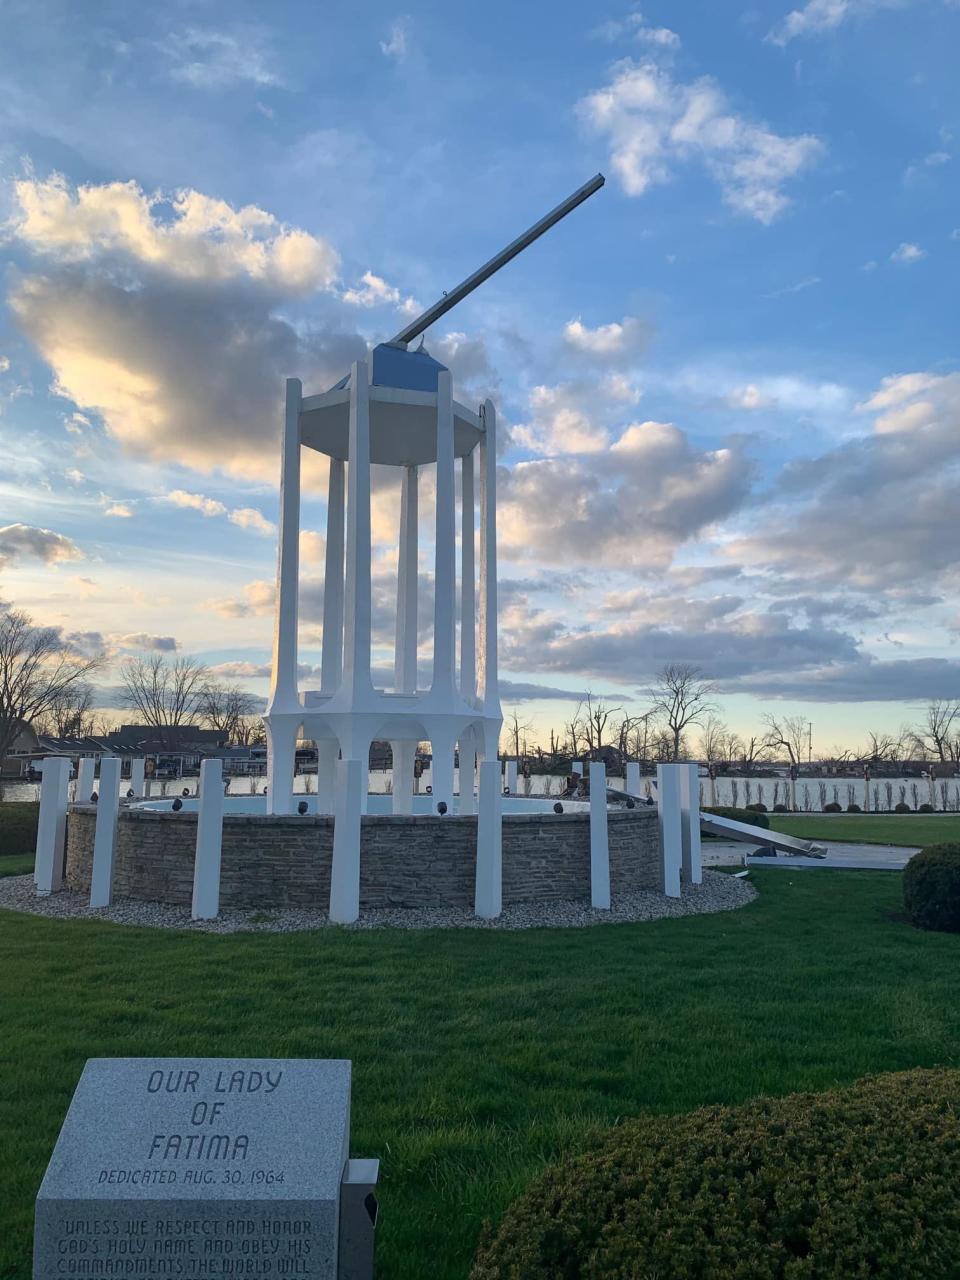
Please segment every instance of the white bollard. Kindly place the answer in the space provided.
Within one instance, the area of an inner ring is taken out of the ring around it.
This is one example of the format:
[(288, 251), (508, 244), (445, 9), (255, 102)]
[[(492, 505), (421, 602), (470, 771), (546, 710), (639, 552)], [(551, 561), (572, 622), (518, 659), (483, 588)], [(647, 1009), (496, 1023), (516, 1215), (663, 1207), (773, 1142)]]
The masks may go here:
[(583, 762), (579, 761), (573, 761), (571, 765), (571, 771), (579, 776), (583, 776), (584, 770)]
[(121, 774), (121, 759), (111, 756), (101, 761), (100, 787), (96, 819), (89, 904), (91, 908), (110, 906), (112, 899), (112, 888)]
[(590, 762), (590, 852), (591, 874), (591, 904), (594, 909), (609, 910), (611, 905), (609, 855), (605, 764), (601, 762)]
[(95, 783), (95, 769), (96, 763), (94, 757), (81, 757), (78, 763), (78, 773), (74, 796), (75, 802), (89, 804)]
[(657, 765), (657, 793), (661, 846), (662, 868), (662, 891), (667, 896), (680, 897), (680, 878), (682, 858), (682, 842), (679, 770), (677, 765)]
[(329, 918), (335, 923), (352, 923), (359, 917), (361, 814), (363, 799), (362, 788), (366, 773), (366, 763), (355, 758), (338, 761), (336, 775), (334, 838), (331, 872)]
[(145, 759), (142, 757), (131, 759), (130, 778), (130, 790), (133, 791), (135, 799), (143, 798), (145, 794)]
[(683, 882), (690, 884), (702, 884), (702, 867), (699, 789), (699, 771), (696, 763), (689, 763), (678, 766), (680, 774), (681, 820), (682, 850), (681, 859)]
[(45, 896), (62, 889), (63, 880), (66, 822), (71, 762), (67, 757), (46, 757), (43, 762), (34, 879), (38, 894)]
[(479, 767), (479, 794), (475, 883), (475, 915), (481, 918), (492, 919), (499, 917), (502, 911), (502, 827), (501, 776), (499, 760), (482, 760)]
[(626, 771), (625, 788), (628, 794), (636, 797), (640, 797), (641, 779), (640, 766), (639, 762), (627, 762), (626, 767)]
[(192, 919), (215, 919), (219, 912), (223, 810), (222, 760), (218, 759), (206, 759), (201, 762), (200, 770), (197, 830), (192, 907)]
[(336, 771), (339, 752), (337, 740), (327, 741), (322, 740), (317, 742), (318, 761), (317, 776), (317, 802), (316, 813), (333, 815), (335, 807)]
[(391, 742), (392, 764), (392, 813), (399, 815), (409, 815), (413, 813), (414, 771), (417, 740), (400, 740)]
[(505, 761), (504, 774), (504, 788), (512, 796), (517, 794), (517, 759), (508, 759)]
[(469, 735), (464, 742), (459, 743), (458, 794), (459, 799), (458, 812), (461, 816), (476, 814), (477, 810), (475, 792), (475, 749), (473, 737)]

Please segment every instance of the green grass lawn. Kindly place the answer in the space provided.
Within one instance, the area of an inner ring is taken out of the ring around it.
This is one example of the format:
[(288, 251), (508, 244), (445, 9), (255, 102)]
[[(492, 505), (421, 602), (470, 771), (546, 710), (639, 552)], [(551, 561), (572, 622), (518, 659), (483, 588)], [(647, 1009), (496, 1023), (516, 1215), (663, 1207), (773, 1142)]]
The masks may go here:
[(813, 814), (790, 815), (769, 813), (770, 827), (785, 834), (813, 840), (830, 840), (912, 846), (919, 846), (946, 841), (960, 841), (960, 815), (949, 815), (893, 814), (859, 815)]
[(465, 1277), (483, 1218), (496, 1217), (549, 1160), (584, 1147), (601, 1127), (644, 1109), (668, 1112), (851, 1081), (868, 1072), (937, 1064), (960, 1065), (960, 937), (918, 932), (894, 917), (900, 905), (900, 875), (890, 873), (770, 870), (752, 873), (762, 898), (741, 912), (649, 924), (503, 934), (461, 931), (204, 936), (0, 914), (0, 1278), (29, 1280), (33, 1198), (83, 1064), (88, 1056), (161, 1055), (344, 1057), (354, 1060), (352, 1153), (383, 1159), (378, 1274), (382, 1280)]

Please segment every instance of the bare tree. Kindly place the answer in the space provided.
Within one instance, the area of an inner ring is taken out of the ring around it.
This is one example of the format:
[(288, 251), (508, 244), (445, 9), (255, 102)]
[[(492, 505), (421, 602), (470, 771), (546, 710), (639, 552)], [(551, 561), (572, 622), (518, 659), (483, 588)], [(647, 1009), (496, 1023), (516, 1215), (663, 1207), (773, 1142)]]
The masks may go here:
[(162, 739), (172, 738), (170, 731), (190, 722), (199, 712), (207, 682), (207, 668), (197, 660), (187, 657), (178, 657), (170, 661), (161, 653), (137, 658), (121, 668), (124, 704), (135, 710), (144, 724), (157, 729)]
[(732, 757), (727, 754), (731, 740), (738, 741), (721, 719), (713, 714), (708, 714), (703, 719), (699, 745), (699, 753), (707, 763), (729, 762)]
[(525, 744), (525, 734), (533, 729), (532, 723), (520, 721), (518, 709), (514, 708), (505, 720), (504, 731), (508, 743), (512, 749), (512, 758), (519, 758), (521, 754), (521, 743)]
[(570, 752), (572, 759), (577, 759), (580, 753), (580, 743), (584, 735), (582, 722), (579, 715), (581, 703), (577, 709), (570, 721), (564, 726), (566, 735), (570, 746)]
[(207, 727), (222, 732), (229, 742), (241, 745), (240, 734), (247, 731), (246, 719), (253, 715), (256, 705), (256, 697), (235, 685), (209, 680), (204, 686), (198, 704), (198, 710)]
[(934, 758), (942, 762), (958, 760), (960, 753), (960, 700), (931, 699), (926, 706), (924, 722), (912, 730), (915, 742)]
[(37, 627), (23, 610), (6, 609), (0, 612), (0, 762), (9, 751), (22, 723), (31, 724), (44, 716), (70, 691), (87, 683), (87, 677), (103, 667), (105, 655), (79, 656), (64, 642), (59, 628)]
[(577, 712), (583, 711), (582, 717), (580, 717), (584, 735), (592, 758), (597, 759), (604, 745), (604, 737), (610, 717), (620, 711), (621, 707), (610, 707), (602, 701), (594, 702), (592, 693), (588, 691)]
[(73, 686), (63, 689), (43, 715), (35, 720), (33, 726), (36, 732), (62, 738), (80, 738), (93, 734), (98, 718), (93, 706), (95, 695), (93, 687), (89, 683), (77, 681)]
[(767, 748), (772, 751), (786, 750), (791, 764), (798, 764), (802, 761), (805, 747), (808, 742), (808, 723), (806, 719), (798, 716), (779, 718), (770, 712), (763, 716), (763, 722), (766, 727), (764, 742)]
[(701, 668), (687, 664), (666, 664), (658, 674), (655, 689), (655, 711), (664, 718), (672, 740), (672, 761), (680, 760), (683, 735), (688, 726), (702, 723), (704, 717), (717, 709), (712, 699), (715, 692), (715, 685), (704, 678)]

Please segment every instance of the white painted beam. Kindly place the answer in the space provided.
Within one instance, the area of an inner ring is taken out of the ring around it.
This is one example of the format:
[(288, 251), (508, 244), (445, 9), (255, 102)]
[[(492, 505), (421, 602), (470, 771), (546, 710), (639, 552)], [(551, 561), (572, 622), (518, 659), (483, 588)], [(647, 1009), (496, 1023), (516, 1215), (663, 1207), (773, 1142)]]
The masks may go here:
[(321, 693), (332, 695), (340, 685), (343, 665), (344, 575), (345, 464), (343, 460), (330, 458), (329, 466), (324, 583), (323, 623), (321, 669)]
[(608, 819), (606, 795), (606, 775), (604, 762), (590, 762), (590, 852), (591, 874), (591, 904), (594, 909), (609, 910), (611, 905), (610, 886)]
[(102, 759), (100, 770), (100, 782), (95, 829), (89, 905), (93, 908), (108, 907), (112, 901), (113, 878), (121, 773), (121, 759), (114, 757)]
[(477, 828), (477, 846), (475, 884), (475, 913), (479, 918), (496, 919), (502, 912), (502, 838), (500, 764), (498, 760), (482, 760), (479, 769), (479, 810)]
[(192, 905), (192, 919), (215, 919), (219, 912), (223, 811), (222, 761), (218, 759), (206, 759), (201, 762), (199, 786), (198, 815)]
[(360, 854), (362, 790), (366, 769), (365, 763), (357, 759), (339, 760), (337, 767), (334, 836), (331, 875), (329, 916), (334, 923), (352, 923), (359, 917), (360, 885)]
[(67, 808), (71, 762), (67, 757), (48, 757), (43, 760), (39, 816), (37, 835), (34, 880), (38, 895), (45, 896), (60, 890), (63, 884)]
[(679, 897), (682, 859), (682, 839), (679, 766), (662, 764), (657, 766), (657, 793), (661, 846), (661, 877), (662, 891), (666, 896)]

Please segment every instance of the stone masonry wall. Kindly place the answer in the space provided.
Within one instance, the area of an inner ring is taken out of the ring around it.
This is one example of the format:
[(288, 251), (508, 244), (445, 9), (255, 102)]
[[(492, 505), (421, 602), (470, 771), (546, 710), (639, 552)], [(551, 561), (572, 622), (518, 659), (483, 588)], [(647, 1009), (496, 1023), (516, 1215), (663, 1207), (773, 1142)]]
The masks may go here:
[[(396, 816), (364, 816), (361, 829), (361, 907), (473, 906), (477, 817)], [(328, 903), (333, 840), (332, 817), (236, 815), (224, 819), (221, 870), (221, 904), (224, 908), (323, 907)], [(503, 826), (503, 904), (590, 899), (589, 813), (505, 816)], [(197, 814), (124, 809), (119, 818), (114, 871), (114, 895), (184, 905), (191, 903)], [(634, 890), (661, 888), (659, 828), (654, 807), (608, 812), (611, 897)], [(72, 806), (68, 817), (67, 884), (72, 889), (89, 892), (95, 819), (94, 806)]]

